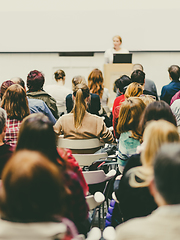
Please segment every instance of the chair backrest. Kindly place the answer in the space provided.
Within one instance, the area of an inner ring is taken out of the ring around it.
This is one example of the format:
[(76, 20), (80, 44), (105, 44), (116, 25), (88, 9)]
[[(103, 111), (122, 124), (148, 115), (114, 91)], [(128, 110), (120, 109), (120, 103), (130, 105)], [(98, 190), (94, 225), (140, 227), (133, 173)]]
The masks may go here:
[(80, 153), (78, 154), (85, 153), (93, 153), (97, 151), (103, 145), (98, 138), (88, 139), (70, 139), (59, 137), (58, 140), (58, 147), (71, 149), (72, 151), (72, 153)]
[(106, 228), (105, 228), (103, 232), (103, 239), (106, 240), (114, 240), (116, 237), (116, 233), (115, 229), (111, 226), (110, 226)]
[(108, 156), (109, 155), (105, 152), (106, 153), (88, 154), (73, 154), (73, 155), (78, 163), (79, 163), (80, 167), (86, 166), (90, 166), (93, 162), (102, 158), (107, 158)]
[(59, 114), (64, 112), (65, 114), (66, 112), (66, 106), (65, 105), (63, 106), (57, 106), (58, 110), (58, 112)]
[(93, 210), (94, 209), (98, 206), (102, 204), (105, 200), (105, 196), (100, 192), (97, 192), (93, 195), (86, 196), (86, 201), (89, 207), (89, 210)]
[(106, 175), (103, 170), (89, 171), (83, 171), (83, 174), (86, 181), (88, 185), (95, 184), (107, 181), (114, 177), (116, 175), (116, 171), (114, 169), (110, 170)]

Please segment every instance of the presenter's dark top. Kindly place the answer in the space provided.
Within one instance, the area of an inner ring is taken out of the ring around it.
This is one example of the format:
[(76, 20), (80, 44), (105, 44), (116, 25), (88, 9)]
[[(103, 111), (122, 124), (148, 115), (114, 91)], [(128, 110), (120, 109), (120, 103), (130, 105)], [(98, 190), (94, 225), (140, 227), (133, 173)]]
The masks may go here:
[(180, 81), (174, 80), (172, 80), (169, 84), (162, 87), (160, 99), (165, 101), (166, 102), (170, 105), (171, 98), (180, 90)]
[[(88, 108), (87, 110), (89, 113), (99, 115), (99, 113), (98, 113), (101, 108), (100, 99), (100, 97), (96, 94), (92, 94), (91, 92), (90, 97), (91, 95), (91, 100), (89, 104), (88, 103)], [(72, 111), (74, 104), (72, 96), (72, 94), (70, 94), (66, 96), (66, 107), (67, 113), (70, 113)]]

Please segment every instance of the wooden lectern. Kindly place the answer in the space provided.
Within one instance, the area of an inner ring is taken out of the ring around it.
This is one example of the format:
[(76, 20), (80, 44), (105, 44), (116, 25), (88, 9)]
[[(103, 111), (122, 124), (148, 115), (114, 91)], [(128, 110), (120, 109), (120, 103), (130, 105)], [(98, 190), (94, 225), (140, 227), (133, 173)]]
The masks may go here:
[(113, 105), (114, 99), (116, 98), (116, 94), (113, 92), (113, 88), (115, 80), (119, 78), (121, 76), (125, 74), (126, 75), (130, 76), (132, 71), (133, 64), (129, 63), (127, 65), (127, 63), (125, 64), (104, 64), (104, 84), (106, 88), (108, 88), (110, 94), (109, 103), (108, 101), (108, 106), (111, 108)]

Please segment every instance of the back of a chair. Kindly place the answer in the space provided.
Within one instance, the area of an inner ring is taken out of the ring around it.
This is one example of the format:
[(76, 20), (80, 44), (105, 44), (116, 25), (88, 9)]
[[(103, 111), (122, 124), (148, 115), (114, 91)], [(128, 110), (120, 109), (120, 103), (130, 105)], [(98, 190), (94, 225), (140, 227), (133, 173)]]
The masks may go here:
[(89, 209), (89, 210), (93, 210), (94, 209), (98, 206), (102, 204), (105, 200), (105, 196), (100, 192), (97, 192), (93, 195), (86, 196), (86, 201), (88, 205)]
[(65, 114), (66, 112), (66, 106), (57, 106), (58, 110), (59, 115), (60, 114), (64, 112)]
[(67, 139), (59, 137), (58, 140), (58, 147), (63, 148), (67, 148), (73, 151), (71, 152), (74, 153), (78, 153), (76, 154), (87, 153), (85, 154), (91, 153), (95, 153), (103, 145), (98, 138), (88, 139)]
[(79, 163), (80, 167), (89, 166), (95, 161), (96, 161), (103, 158), (107, 158), (108, 156), (108, 154), (106, 153), (99, 153), (95, 154), (96, 153), (92, 154), (73, 154), (73, 155), (78, 163)]
[(106, 181), (106, 176), (103, 170), (98, 170), (94, 171), (83, 171), (84, 179), (85, 177), (86, 182), (88, 185), (100, 183)]
[(90, 185), (95, 184), (107, 181), (114, 177), (116, 175), (116, 171), (114, 169), (110, 171), (106, 174), (105, 174), (103, 170), (89, 171), (83, 171), (83, 174), (86, 181), (88, 185)]

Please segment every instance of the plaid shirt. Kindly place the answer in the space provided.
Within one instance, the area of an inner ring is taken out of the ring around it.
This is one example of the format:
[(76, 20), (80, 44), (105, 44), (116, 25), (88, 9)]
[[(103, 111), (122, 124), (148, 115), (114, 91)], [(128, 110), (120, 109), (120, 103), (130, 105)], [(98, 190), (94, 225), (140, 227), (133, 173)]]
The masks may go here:
[(6, 126), (7, 124), (5, 139), (3, 140), (7, 141), (8, 144), (12, 146), (15, 146), (17, 142), (17, 139), (20, 126), (21, 122), (20, 120), (14, 119), (7, 119), (7, 121)]

